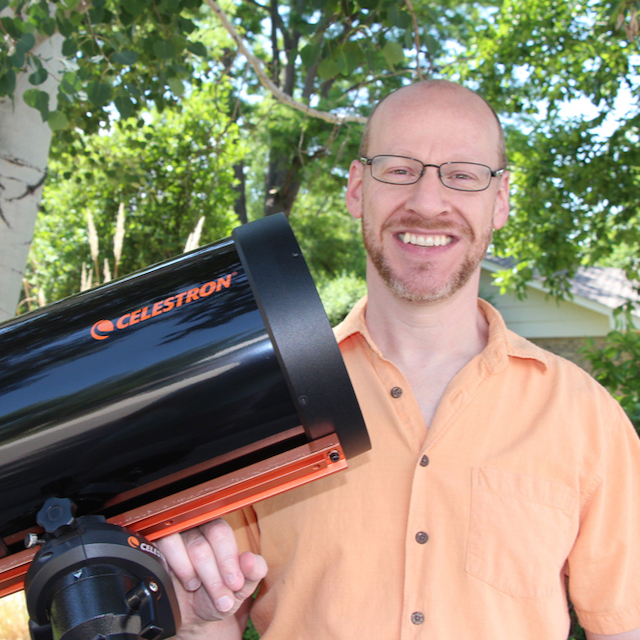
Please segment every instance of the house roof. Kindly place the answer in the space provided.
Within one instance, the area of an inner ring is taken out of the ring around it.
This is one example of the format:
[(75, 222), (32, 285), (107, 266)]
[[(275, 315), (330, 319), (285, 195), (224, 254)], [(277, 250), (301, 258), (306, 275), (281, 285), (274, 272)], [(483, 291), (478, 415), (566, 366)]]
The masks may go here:
[[(578, 303), (587, 301), (601, 305), (612, 311), (618, 308), (630, 300), (640, 303), (640, 296), (636, 287), (626, 276), (622, 269), (610, 267), (579, 267), (570, 282), (570, 291), (574, 299)], [(516, 261), (510, 258), (500, 258), (488, 255), (483, 262), (483, 266), (493, 272), (512, 268)], [(545, 290), (543, 279), (535, 276), (530, 285), (538, 289)], [(632, 313), (640, 318), (640, 306)]]

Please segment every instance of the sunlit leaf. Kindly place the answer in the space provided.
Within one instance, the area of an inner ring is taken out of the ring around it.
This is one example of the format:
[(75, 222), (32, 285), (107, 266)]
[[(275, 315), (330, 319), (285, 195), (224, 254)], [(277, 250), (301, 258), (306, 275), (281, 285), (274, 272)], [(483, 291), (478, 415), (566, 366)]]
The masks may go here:
[(177, 78), (170, 78), (167, 83), (173, 94), (178, 97), (184, 95), (184, 86), (181, 80)]
[(49, 113), (48, 119), (47, 121), (50, 127), (53, 131), (57, 131), (63, 129), (68, 126), (69, 122), (67, 116), (63, 113), (57, 110)]
[(331, 59), (323, 59), (320, 63), (318, 67), (318, 75), (324, 80), (330, 79), (334, 77), (340, 73), (340, 69), (338, 64), (335, 60)]
[(401, 45), (397, 43), (392, 41), (388, 41), (384, 46), (382, 52), (389, 65), (393, 67), (394, 66), (400, 64), (404, 61), (404, 51)]

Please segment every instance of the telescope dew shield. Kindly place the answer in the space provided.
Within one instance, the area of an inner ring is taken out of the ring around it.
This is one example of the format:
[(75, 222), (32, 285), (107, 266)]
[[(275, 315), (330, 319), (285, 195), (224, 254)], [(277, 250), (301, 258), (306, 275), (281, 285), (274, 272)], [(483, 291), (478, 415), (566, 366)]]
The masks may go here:
[(345, 459), (371, 448), (366, 428), (335, 339), (298, 245), (284, 215), (279, 214), (242, 226), (226, 239), (0, 325), (0, 589), (0, 596), (18, 589), (34, 550), (22, 550), (24, 533), (38, 530), (35, 515), (48, 497), (67, 498), (77, 504), (77, 516), (102, 515), (111, 523), (133, 529), (151, 540), (184, 529), (345, 467)]

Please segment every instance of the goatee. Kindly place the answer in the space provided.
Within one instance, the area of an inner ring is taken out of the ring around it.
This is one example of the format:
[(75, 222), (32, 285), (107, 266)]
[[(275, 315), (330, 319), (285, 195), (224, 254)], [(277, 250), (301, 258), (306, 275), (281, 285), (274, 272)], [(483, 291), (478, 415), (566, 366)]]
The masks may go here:
[(493, 228), (490, 227), (484, 231), (481, 237), (477, 237), (470, 227), (463, 228), (446, 223), (431, 221), (427, 223), (421, 218), (417, 220), (410, 216), (393, 222), (397, 225), (427, 231), (436, 231), (455, 230), (457, 235), (468, 239), (471, 248), (457, 270), (453, 272), (442, 282), (425, 282), (425, 278), (434, 267), (427, 259), (415, 269), (411, 280), (407, 278), (403, 279), (397, 274), (393, 270), (384, 254), (382, 246), (382, 233), (392, 222), (387, 222), (380, 231), (380, 238), (375, 238), (374, 232), (368, 223), (366, 215), (363, 211), (362, 222), (362, 229), (364, 244), (368, 255), (380, 276), (395, 296), (404, 301), (415, 303), (427, 303), (440, 301), (450, 297), (464, 286), (479, 267), (492, 240)]

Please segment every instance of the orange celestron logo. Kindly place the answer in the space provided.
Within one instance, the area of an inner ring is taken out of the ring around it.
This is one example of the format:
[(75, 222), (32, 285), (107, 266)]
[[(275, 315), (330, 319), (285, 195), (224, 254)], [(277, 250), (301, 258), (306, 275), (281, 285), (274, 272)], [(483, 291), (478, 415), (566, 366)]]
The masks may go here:
[(216, 280), (208, 282), (200, 287), (193, 288), (159, 301), (152, 305), (147, 306), (125, 314), (114, 321), (105, 319), (96, 322), (91, 328), (90, 332), (92, 337), (97, 340), (105, 340), (116, 330), (126, 329), (141, 322), (171, 311), (180, 307), (205, 298), (222, 289), (230, 287), (232, 278), (237, 275), (236, 271)]
[(128, 543), (132, 548), (139, 549), (145, 552), (150, 553), (163, 560), (164, 560), (163, 554), (154, 546), (146, 542), (138, 540), (135, 536), (130, 536), (127, 540)]

